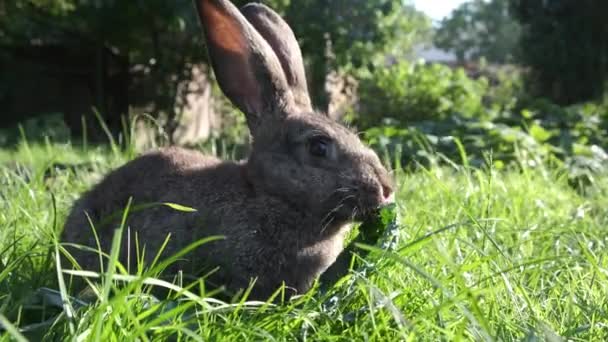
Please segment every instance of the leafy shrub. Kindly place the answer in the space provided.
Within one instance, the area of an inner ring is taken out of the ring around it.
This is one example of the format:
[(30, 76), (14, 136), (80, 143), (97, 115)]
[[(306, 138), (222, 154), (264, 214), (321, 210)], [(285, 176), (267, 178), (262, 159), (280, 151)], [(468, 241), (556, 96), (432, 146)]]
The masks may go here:
[(552, 145), (544, 143), (522, 128), (475, 118), (466, 118), (454, 116), (442, 121), (419, 121), (402, 128), (396, 126), (386, 125), (371, 128), (366, 131), (366, 137), (369, 143), (378, 150), (385, 151), (390, 155), (400, 155), (399, 162), (403, 165), (415, 163), (430, 164), (445, 162), (454, 163), (461, 163), (479, 167), (484, 165), (489, 161), (490, 155), (495, 167), (499, 168), (510, 162), (515, 161), (531, 166), (538, 165), (545, 159), (553, 155), (556, 150)]
[(481, 72), (485, 74), (489, 79), (489, 85), (484, 96), (484, 105), (491, 113), (490, 117), (499, 117), (502, 113), (514, 111), (521, 106), (521, 99), (526, 96), (523, 79), (523, 72), (518, 66), (504, 65), (498, 67), (492, 66), (483, 66)]
[(519, 72), (511, 68), (481, 71), (489, 77), (482, 77), (477, 80), (471, 79), (461, 70), (454, 70), (442, 65), (411, 64), (403, 62), (363, 76), (360, 87), (360, 112), (354, 120), (357, 125), (365, 130), (369, 143), (376, 148), (399, 156), (398, 163), (405, 164), (413, 162), (432, 163), (444, 161), (450, 163), (459, 162), (480, 167), (488, 162), (490, 150), (493, 163), (498, 167), (514, 162), (532, 166), (544, 164), (547, 160), (567, 168), (572, 178), (582, 177), (589, 180), (594, 173), (608, 169), (608, 105), (595, 104), (591, 103), (568, 107), (562, 107), (542, 99), (531, 99), (524, 92)]
[(360, 100), (360, 114), (357, 118), (357, 124), (361, 127), (372, 127), (380, 124), (387, 118), (391, 119), (398, 124), (407, 124), (414, 121), (425, 120), (444, 120), (456, 114), (465, 117), (478, 117), (484, 113), (482, 99), (488, 88), (487, 79), (474, 80), (468, 77), (462, 69), (453, 70), (446, 66), (438, 64), (412, 63), (403, 61), (387, 67), (377, 68), (360, 76), (359, 92)]
[(608, 106), (587, 104), (579, 106), (559, 109), (557, 113), (525, 109), (518, 112), (506, 112), (499, 118), (488, 120), (477, 118), (464, 118), (456, 115), (441, 121), (427, 120), (414, 122), (403, 128), (389, 123), (367, 129), (366, 136), (369, 143), (378, 150), (385, 151), (394, 156), (399, 156), (398, 163), (405, 165), (415, 163), (429, 164), (445, 162), (452, 163), (461, 163), (479, 167), (488, 164), (490, 151), (494, 167), (499, 168), (514, 162), (530, 167), (541, 165), (548, 161), (567, 170), (570, 178), (577, 183), (581, 181), (585, 183), (592, 181), (595, 174), (608, 171)]
[(589, 103), (562, 108), (546, 100), (537, 100), (532, 103), (530, 109), (522, 111), (526, 118), (525, 122), (530, 126), (530, 131), (544, 137), (543, 142), (555, 147), (555, 155), (564, 161), (573, 177), (591, 178), (593, 173), (601, 172), (608, 168), (608, 119), (608, 104)]

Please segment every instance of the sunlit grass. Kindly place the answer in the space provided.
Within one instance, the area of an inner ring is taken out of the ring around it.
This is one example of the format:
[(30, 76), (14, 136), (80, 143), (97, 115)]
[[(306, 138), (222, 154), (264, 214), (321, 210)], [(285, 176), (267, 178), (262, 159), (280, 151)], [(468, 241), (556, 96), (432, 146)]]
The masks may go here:
[[(15, 150), (0, 150), (0, 255), (0, 324), (4, 340), (28, 338), (34, 341), (42, 339), (129, 340), (165, 340), (170, 337), (187, 340), (396, 340), (557, 340), (561, 338), (584, 341), (608, 340), (608, 233), (608, 177), (599, 175), (585, 191), (569, 186), (566, 173), (547, 167), (495, 170), (457, 167), (419, 167), (414, 171), (398, 174), (399, 191), (397, 196), (400, 224), (398, 244), (392, 252), (373, 248), (364, 265), (327, 292), (316, 290), (282, 305), (238, 301), (226, 303), (210, 298), (202, 283), (164, 282), (156, 278), (154, 269), (131, 271), (135, 276), (125, 274), (119, 265), (101, 275), (83, 271), (68, 271), (72, 265), (56, 265), (57, 253), (62, 248), (55, 242), (72, 201), (106, 172), (126, 160), (109, 149), (89, 147), (86, 152), (67, 144), (21, 144)], [(69, 288), (70, 277), (87, 277), (98, 289), (97, 294), (78, 300)], [(82, 165), (49, 173), (45, 170), (53, 163)], [(168, 299), (154, 295), (153, 287), (167, 288)], [(14, 162), (28, 166), (24, 170)]]

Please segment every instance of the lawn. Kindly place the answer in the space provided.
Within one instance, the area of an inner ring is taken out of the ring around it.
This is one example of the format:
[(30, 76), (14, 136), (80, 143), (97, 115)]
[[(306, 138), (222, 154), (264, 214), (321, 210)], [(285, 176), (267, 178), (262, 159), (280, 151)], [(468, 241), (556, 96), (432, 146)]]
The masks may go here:
[[(396, 245), (375, 246), (359, 267), (328, 291), (314, 290), (304, 296), (282, 304), (238, 302), (224, 303), (207, 297), (201, 284), (162, 284), (154, 279), (126, 278), (119, 270), (92, 281), (101, 285), (99, 296), (87, 299), (77, 299), (67, 286), (70, 276), (56, 265), (56, 237), (73, 200), (106, 172), (131, 157), (116, 150), (90, 147), (86, 150), (66, 144), (50, 143), (22, 144), (14, 148), (0, 150), (0, 325), (0, 340), (98, 340), (102, 341), (165, 340), (172, 337), (178, 340), (297, 340), (326, 341), (375, 340), (379, 341), (498, 340), (599, 341), (608, 339), (608, 176), (596, 175), (588, 184), (574, 186), (565, 171), (548, 163), (533, 166), (515, 165), (499, 169), (465, 167), (447, 163), (442, 166), (410, 166), (396, 173), (398, 186), (397, 203), (398, 225)], [(168, 298), (158, 298), (150, 293), (152, 283), (174, 287)], [(82, 166), (48, 172), (51, 162)]]

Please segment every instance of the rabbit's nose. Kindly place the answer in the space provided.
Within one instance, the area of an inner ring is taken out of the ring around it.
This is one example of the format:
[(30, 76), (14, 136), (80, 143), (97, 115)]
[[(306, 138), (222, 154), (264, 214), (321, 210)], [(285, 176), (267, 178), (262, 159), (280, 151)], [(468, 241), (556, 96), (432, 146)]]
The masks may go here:
[(394, 181), (389, 172), (383, 169), (376, 169), (377, 180), (379, 184), (379, 192), (381, 203), (384, 204), (392, 203), (394, 200)]
[(388, 184), (382, 183), (381, 182), (381, 187), (382, 203), (384, 204), (388, 204), (394, 202), (394, 191), (392, 186)]

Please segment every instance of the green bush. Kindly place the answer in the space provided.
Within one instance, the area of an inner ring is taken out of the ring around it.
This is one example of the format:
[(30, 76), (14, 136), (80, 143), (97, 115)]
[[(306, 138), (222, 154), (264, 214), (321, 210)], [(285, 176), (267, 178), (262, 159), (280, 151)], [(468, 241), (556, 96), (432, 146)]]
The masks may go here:
[(365, 128), (380, 125), (387, 118), (402, 125), (421, 120), (444, 120), (456, 114), (463, 117), (478, 117), (484, 113), (483, 102), (483, 96), (487, 91), (488, 83), (485, 78), (474, 80), (468, 77), (462, 69), (453, 70), (446, 66), (438, 64), (412, 63), (404, 61), (387, 67), (380, 67), (359, 76), (360, 113), (356, 120), (358, 125)]
[(0, 128), (0, 147), (13, 147), (19, 143), (22, 139), (24, 134), (27, 141), (34, 142), (44, 142), (47, 140), (55, 142), (68, 142), (70, 137), (70, 132), (63, 119), (63, 115), (59, 113), (49, 113), (49, 114), (27, 119), (21, 122), (5, 128)]
[(481, 74), (486, 75), (475, 80), (470, 78), (460, 69), (454, 70), (442, 65), (411, 64), (404, 62), (361, 76), (360, 92), (360, 111), (353, 120), (359, 128), (365, 130), (368, 142), (377, 149), (397, 156), (400, 164), (449, 162), (481, 166), (487, 164), (490, 158), (497, 168), (513, 162), (523, 164), (527, 167), (544, 164), (548, 161), (566, 168), (572, 178), (591, 179), (593, 174), (608, 169), (608, 105), (590, 103), (568, 107), (562, 107), (544, 99), (530, 98), (523, 90), (520, 73), (514, 68), (481, 68)]

